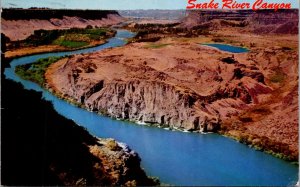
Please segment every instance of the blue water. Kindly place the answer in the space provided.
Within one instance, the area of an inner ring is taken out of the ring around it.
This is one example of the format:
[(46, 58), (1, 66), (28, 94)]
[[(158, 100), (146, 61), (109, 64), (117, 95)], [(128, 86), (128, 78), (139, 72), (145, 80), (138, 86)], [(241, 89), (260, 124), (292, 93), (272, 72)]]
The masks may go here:
[(211, 46), (209, 47), (214, 47), (220, 50), (233, 53), (244, 53), (250, 51), (247, 48), (239, 47), (226, 44), (210, 43), (212, 44), (203, 44), (201, 45)]
[(178, 185), (233, 186), (281, 186), (294, 185), (298, 178), (298, 167), (287, 162), (273, 157), (267, 154), (251, 149), (246, 146), (235, 141), (216, 134), (205, 134), (187, 133), (175, 131), (170, 131), (152, 127), (137, 125), (132, 123), (119, 121), (104, 117), (77, 107), (57, 98), (33, 82), (23, 80), (14, 74), (14, 70), (16, 65), (31, 63), (37, 59), (52, 56), (60, 56), (81, 53), (86, 53), (99, 50), (110, 47), (122, 46), (126, 43), (123, 39), (132, 37), (134, 35), (127, 31), (119, 30), (115, 38), (110, 39), (108, 43), (104, 45), (88, 49), (80, 50), (72, 52), (65, 52), (35, 55), (16, 59), (11, 62), (11, 68), (5, 69), (5, 77), (23, 84), (24, 88), (42, 92), (44, 99), (52, 102), (55, 109), (59, 113), (67, 118), (84, 127), (93, 135), (101, 137), (109, 137), (128, 144), (133, 149), (138, 152), (142, 160), (142, 166), (149, 175), (159, 177), (161, 182), (174, 185)]

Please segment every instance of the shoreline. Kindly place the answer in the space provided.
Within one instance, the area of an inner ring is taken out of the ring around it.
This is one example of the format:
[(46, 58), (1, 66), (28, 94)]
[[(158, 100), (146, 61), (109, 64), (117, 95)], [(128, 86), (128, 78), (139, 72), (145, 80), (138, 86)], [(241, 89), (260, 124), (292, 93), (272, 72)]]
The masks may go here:
[[(34, 55), (42, 54), (47, 53), (66, 52), (74, 51), (84, 49), (90, 48), (106, 44), (108, 42), (107, 39), (105, 41), (101, 41), (101, 42), (90, 45), (85, 46), (73, 49), (63, 48), (65, 49), (59, 49), (55, 50), (57, 49), (52, 50), (36, 52), (30, 52), (25, 54), (15, 55), (10, 55), (8, 56), (6, 55), (8, 51), (5, 52), (5, 58), (8, 59), (13, 59), (11, 60), (18, 58)], [(52, 45), (45, 45), (46, 47), (50, 46), (54, 46)], [(22, 48), (19, 50), (23, 50), (26, 48)], [(38, 47), (40, 47), (39, 45)]]
[[(71, 98), (61, 96), (61, 94), (56, 92), (52, 89), (41, 85), (43, 89), (47, 90), (48, 91), (57, 97), (65, 101), (74, 106), (84, 109), (88, 111), (104, 117), (108, 117), (114, 120), (116, 120), (130, 123), (132, 125), (137, 125), (150, 127), (157, 128), (170, 131), (175, 131), (185, 133), (191, 133), (204, 135), (209, 134), (217, 134), (224, 137), (234, 140), (239, 143), (243, 144), (254, 150), (263, 152), (285, 161), (289, 162), (296, 165), (300, 165), (298, 160), (292, 160), (288, 159), (288, 156), (281, 153), (274, 152), (271, 150), (266, 150), (254, 144), (247, 142), (242, 142), (240, 141), (242, 137), (243, 136), (235, 136), (229, 133), (219, 131), (215, 132), (209, 132), (191, 131), (181, 128), (166, 126), (160, 124), (152, 123), (147, 123), (140, 121), (132, 120), (128, 119), (116, 118), (100, 112), (96, 112), (89, 110), (84, 105), (79, 103), (75, 101)], [(242, 133), (244, 132), (240, 131), (238, 132)]]
[[(5, 51), (4, 56), (9, 59), (12, 58), (18, 58), (26, 56), (47, 53), (63, 52), (74, 51), (99, 46), (108, 43), (108, 40), (116, 36), (117, 33), (115, 29), (108, 28), (102, 27), (107, 30), (102, 31), (101, 29), (99, 32), (105, 32), (105, 36), (100, 36), (96, 35), (100, 38), (92, 38), (92, 36), (86, 36), (87, 35), (92, 35), (87, 32), (91, 32), (96, 29), (99, 29), (95, 31), (96, 33), (100, 29), (96, 28), (92, 28), (91, 27), (92, 31), (85, 31), (88, 33), (85, 33), (82, 31), (87, 29), (75, 30), (73, 34), (84, 35), (84, 36), (89, 37), (88, 40), (81, 40), (85, 42), (85, 45), (81, 46), (71, 45), (63, 45), (60, 43), (55, 42), (60, 38), (52, 39), (50, 44), (37, 44), (37, 47), (33, 44), (29, 46), (23, 46), (26, 44), (27, 40), (29, 37), (25, 39), (20, 41), (19, 47), (12, 47), (12, 49), (8, 50)], [(65, 34), (60, 34), (59, 37), (64, 37), (72, 34), (73, 33), (63, 33)], [(5, 45), (12, 45), (15, 43), (12, 41), (8, 41), (10, 42), (5, 42)], [(77, 40), (73, 38), (73, 40), (71, 37), (70, 41), (78, 42)], [(68, 31), (72, 29), (72, 28), (68, 29), (66, 30)], [(52, 32), (50, 31), (52, 30), (48, 31), (46, 32)]]
[[(287, 158), (290, 155), (285, 155), (282, 153), (278, 152), (274, 152), (265, 148), (257, 146), (256, 144), (249, 142), (243, 140), (243, 136), (236, 136), (231, 134), (227, 132), (221, 132), (220, 130), (216, 133), (223, 136), (228, 137), (246, 145), (250, 146), (250, 147), (260, 151), (262, 151), (272, 155), (283, 160), (286, 160), (290, 162), (292, 162), (295, 160)], [(176, 130), (187, 133), (187, 132), (191, 132), (200, 133), (197, 131), (190, 131), (183, 129), (178, 129), (158, 124), (147, 123), (133, 120), (119, 119), (110, 116), (104, 113), (98, 112), (97, 113), (104, 116), (110, 117), (117, 120), (127, 121), (133, 123), (137, 125), (145, 125), (153, 127), (157, 127), (161, 128), (165, 130)], [(54, 88), (49, 87), (49, 85), (42, 85), (42, 87), (53, 94), (59, 98), (64, 100), (68, 102), (69, 103), (89, 111), (84, 105), (77, 102), (73, 100), (73, 98), (64, 97), (61, 93), (57, 93)], [(238, 131), (238, 133), (242, 134), (245, 132), (243, 131)], [(298, 159), (297, 162), (298, 164)]]

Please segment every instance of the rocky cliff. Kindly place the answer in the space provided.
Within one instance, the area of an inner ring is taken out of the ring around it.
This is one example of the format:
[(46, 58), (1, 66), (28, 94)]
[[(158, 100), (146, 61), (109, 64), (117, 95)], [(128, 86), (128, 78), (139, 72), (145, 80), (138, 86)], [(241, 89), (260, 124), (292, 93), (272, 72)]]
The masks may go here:
[(283, 9), (275, 12), (274, 10), (261, 10), (257, 11), (247, 10), (227, 11), (221, 10), (217, 11), (207, 10), (193, 10), (187, 11), (187, 17), (183, 18), (180, 27), (187, 28), (203, 27), (208, 28), (213, 31), (219, 29), (226, 27), (239, 27), (243, 28), (244, 32), (246, 31), (258, 34), (266, 34), (270, 33), (277, 34), (298, 34), (298, 9)]
[(13, 41), (22, 40), (26, 38), (32, 34), (36, 30), (44, 29), (45, 30), (65, 29), (72, 28), (84, 28), (88, 26), (100, 27), (114, 25), (120, 23), (123, 19), (118, 13), (117, 11), (93, 10), (63, 10), (41, 9), (2, 9), (1, 28), (1, 32), (3, 33)]
[(265, 10), (260, 11), (254, 14), (248, 19), (249, 25), (253, 32), (257, 34), (265, 34), (269, 33), (278, 34), (298, 34), (298, 19), (299, 21), (298, 9), (294, 9), (290, 10), (281, 10), (278, 12), (273, 12)]
[[(148, 42), (132, 43), (120, 48), (110, 49), (87, 55), (76, 55), (60, 61), (50, 66), (46, 73), (47, 87), (65, 99), (69, 99), (90, 110), (118, 118), (154, 124), (161, 126), (198, 132), (215, 131), (235, 137), (241, 142), (259, 147), (261, 149), (285, 155), (279, 157), (297, 161), (298, 155), (298, 103), (297, 91), (298, 79), (298, 40), (297, 35), (293, 35), (269, 33), (264, 35), (254, 34), (249, 25), (245, 26), (226, 26), (221, 29), (213, 30), (208, 35), (188, 38), (181, 36), (166, 35), (154, 42)], [(245, 46), (250, 50), (246, 53), (233, 54), (199, 44), (200, 43), (218, 42), (240, 46)], [(238, 24), (237, 20), (225, 20), (228, 22)]]
[(244, 21), (255, 12), (248, 10), (226, 11), (222, 10), (189, 10), (186, 12), (187, 16), (182, 19), (180, 27), (192, 28), (201, 25), (206, 24), (214, 20), (221, 20), (240, 21)]
[[(86, 55), (77, 55), (68, 59), (64, 59), (51, 66), (46, 73), (48, 87), (64, 97), (72, 99), (92, 111), (96, 111), (113, 117), (154, 124), (193, 131), (215, 131), (219, 128), (220, 120), (237, 112), (241, 109), (260, 102), (259, 95), (268, 94), (273, 90), (264, 83), (264, 76), (259, 70), (254, 68), (249, 64), (245, 65), (230, 57), (226, 57), (226, 53), (216, 51), (212, 49), (198, 44), (190, 44), (184, 43), (178, 44), (174, 43), (160, 49), (145, 49), (144, 44), (131, 44), (124, 47)], [(225, 105), (232, 109), (224, 110), (216, 104)], [(214, 58), (209, 54), (215, 53)], [(200, 58), (193, 59), (193, 55)], [(246, 58), (242, 53), (241, 58)]]

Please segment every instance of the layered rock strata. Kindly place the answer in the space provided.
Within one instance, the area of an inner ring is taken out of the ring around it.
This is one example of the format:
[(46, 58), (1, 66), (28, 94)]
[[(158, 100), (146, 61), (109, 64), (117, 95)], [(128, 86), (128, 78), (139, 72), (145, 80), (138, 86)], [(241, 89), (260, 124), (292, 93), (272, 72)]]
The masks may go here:
[(227, 63), (226, 58), (232, 58), (230, 54), (208, 47), (195, 44), (182, 43), (180, 44), (171, 44), (160, 49), (150, 49), (142, 44), (132, 44), (120, 48), (110, 49), (87, 55), (77, 55), (60, 61), (51, 66), (46, 73), (48, 87), (67, 99), (71, 98), (85, 107), (92, 111), (99, 112), (113, 117), (167, 126), (173, 128), (179, 128), (192, 131), (215, 131), (219, 128), (220, 120), (234, 114), (252, 105), (260, 102), (260, 96), (268, 94), (273, 90), (264, 83), (264, 76), (257, 68), (253, 68), (249, 62), (240, 63), (238, 59), (245, 59), (247, 55), (243, 53), (235, 56), (239, 58), (233, 58), (233, 63)]

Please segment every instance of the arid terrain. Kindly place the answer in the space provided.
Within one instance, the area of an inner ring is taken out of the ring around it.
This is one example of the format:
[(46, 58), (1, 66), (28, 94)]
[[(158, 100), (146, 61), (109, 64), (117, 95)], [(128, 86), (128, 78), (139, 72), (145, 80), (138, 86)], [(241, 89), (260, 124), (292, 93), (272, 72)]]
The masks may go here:
[[(214, 131), (233, 137), (242, 142), (289, 160), (298, 160), (298, 19), (296, 10), (291, 10), (274, 13), (269, 11), (229, 13), (218, 12), (209, 14), (198, 11), (191, 11), (187, 18), (183, 19), (181, 24), (170, 27), (166, 26), (146, 31), (141, 30), (142, 26), (133, 26), (128, 29), (144, 34), (137, 34), (138, 38), (126, 46), (102, 51), (86, 55), (77, 55), (61, 60), (50, 66), (46, 73), (47, 87), (61, 96), (82, 104), (87, 109), (118, 118), (144, 122), (173, 128), (199, 132)], [(213, 42), (229, 44), (248, 48), (250, 52), (235, 54), (223, 51), (200, 44)], [(153, 42), (144, 42), (143, 38), (149, 39), (154, 38)], [(243, 18), (237, 15), (244, 14)], [(187, 30), (190, 34), (184, 35)]]

